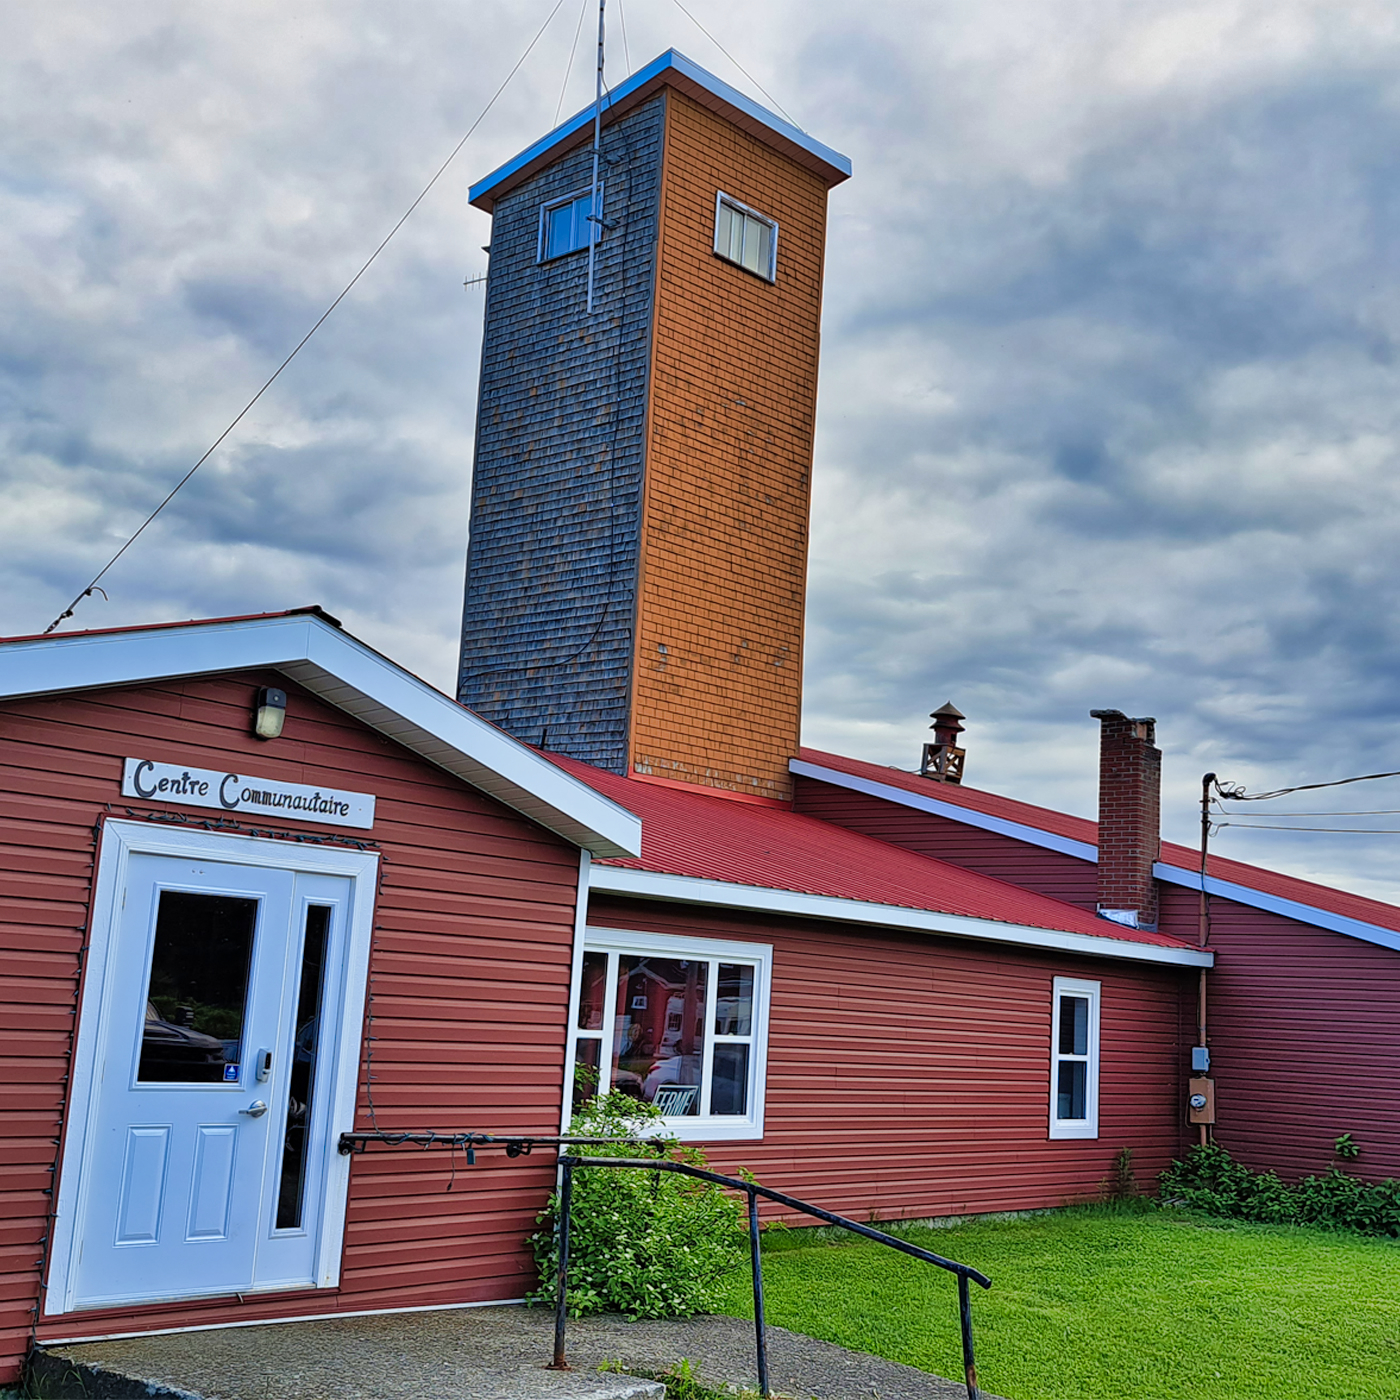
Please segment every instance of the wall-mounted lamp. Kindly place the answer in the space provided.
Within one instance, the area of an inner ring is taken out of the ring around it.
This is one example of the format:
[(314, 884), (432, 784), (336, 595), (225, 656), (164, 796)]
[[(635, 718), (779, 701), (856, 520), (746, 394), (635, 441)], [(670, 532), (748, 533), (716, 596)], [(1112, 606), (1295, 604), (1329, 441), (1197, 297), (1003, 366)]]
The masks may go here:
[(286, 694), (283, 690), (275, 688), (261, 688), (258, 694), (253, 727), (253, 731), (256, 736), (263, 739), (275, 739), (281, 736), (286, 713)]

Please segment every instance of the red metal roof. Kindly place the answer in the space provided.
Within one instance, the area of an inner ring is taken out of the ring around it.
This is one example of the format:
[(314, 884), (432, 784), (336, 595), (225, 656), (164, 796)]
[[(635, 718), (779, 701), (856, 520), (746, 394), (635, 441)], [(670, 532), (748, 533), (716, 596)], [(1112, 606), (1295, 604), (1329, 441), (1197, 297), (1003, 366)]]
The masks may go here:
[[(804, 747), (799, 754), (803, 761), (998, 818), (1096, 847), (1098, 823), (962, 785), (933, 783), (917, 774)], [(1400, 907), (1260, 867), (1212, 854), (1209, 859), (1209, 876), (1259, 892), (1347, 918), (1400, 932)], [(1161, 862), (1193, 872), (1199, 869), (1199, 851), (1171, 842), (1162, 842)]]
[(545, 755), (574, 776), (642, 818), (642, 855), (634, 859), (609, 859), (602, 864), (763, 888), (860, 901), (1180, 949), (1194, 945), (1162, 933), (1127, 929), (1068, 904), (789, 810), (785, 805), (738, 802), (704, 790), (620, 777), (569, 758)]

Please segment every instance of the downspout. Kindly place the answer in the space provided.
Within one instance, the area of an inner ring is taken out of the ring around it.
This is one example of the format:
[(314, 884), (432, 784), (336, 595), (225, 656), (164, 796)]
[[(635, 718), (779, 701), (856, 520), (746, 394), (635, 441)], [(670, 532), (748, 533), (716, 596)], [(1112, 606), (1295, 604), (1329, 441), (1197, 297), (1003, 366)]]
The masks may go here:
[[(1210, 828), (1209, 809), (1211, 789), (1216, 780), (1216, 773), (1202, 775), (1200, 846), (1200, 880), (1198, 922), (1198, 942), (1202, 950), (1207, 948), (1210, 936), (1210, 910), (1206, 881), (1209, 832)], [(1207, 969), (1204, 965), (1199, 969), (1197, 1005), (1197, 1045), (1207, 1046)], [(1200, 1143), (1204, 1147), (1208, 1141), (1208, 1125), (1199, 1123)]]

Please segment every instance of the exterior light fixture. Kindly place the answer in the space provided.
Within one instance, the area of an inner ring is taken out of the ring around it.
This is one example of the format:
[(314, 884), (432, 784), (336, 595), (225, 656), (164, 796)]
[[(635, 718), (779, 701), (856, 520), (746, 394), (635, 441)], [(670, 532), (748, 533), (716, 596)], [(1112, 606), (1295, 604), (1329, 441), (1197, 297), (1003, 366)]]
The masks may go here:
[(286, 712), (286, 692), (276, 688), (261, 688), (258, 693), (253, 728), (253, 732), (257, 737), (268, 740), (278, 738), (282, 733)]

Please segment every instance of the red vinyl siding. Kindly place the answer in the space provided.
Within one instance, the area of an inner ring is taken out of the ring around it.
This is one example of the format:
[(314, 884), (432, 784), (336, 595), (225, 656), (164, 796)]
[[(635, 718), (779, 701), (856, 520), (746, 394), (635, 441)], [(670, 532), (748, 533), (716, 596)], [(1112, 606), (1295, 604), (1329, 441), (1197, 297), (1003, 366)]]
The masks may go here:
[[(1097, 1196), (1121, 1147), (1133, 1147), (1135, 1168), (1146, 1184), (1165, 1166), (1178, 1147), (1180, 1038), (1185, 974), (1113, 962), (989, 948), (958, 940), (888, 934), (789, 919), (717, 914), (627, 900), (590, 900), (590, 925), (770, 943), (774, 959), (764, 1139), (709, 1148), (719, 1167), (750, 1166), (767, 1185), (855, 1217), (905, 1218), (1056, 1206)], [(1102, 981), (1100, 1137), (1086, 1141), (1048, 1139), (1052, 978), (1059, 974)]]
[[(1341, 1133), (1352, 1132), (1363, 1154), (1345, 1170), (1373, 1181), (1400, 1174), (1400, 952), (1219, 898), (1211, 900), (1211, 944), (1218, 962), (1209, 976), (1209, 1037), (1217, 1101), (1216, 1141), (1254, 1169), (1274, 1168), (1289, 1180), (1333, 1166), (1333, 1142)], [(1163, 920), (1180, 928), (1196, 919), (1198, 895), (1178, 888), (1163, 887)], [(1194, 1025), (1194, 1004), (1183, 1008), (1187, 1025)]]
[(927, 856), (931, 856), (1092, 911), (1097, 909), (1096, 883), (1097, 871), (1095, 863), (1032, 845), (1001, 834), (809, 778), (796, 779), (795, 810)]
[[(283, 780), (373, 791), (377, 798), (376, 826), (362, 836), (381, 849), (383, 863), (369, 980), (375, 1104), (380, 1127), (558, 1131), (578, 855), (572, 847), (271, 673), (169, 683), (0, 706), (0, 1048), (5, 1086), (0, 1121), (0, 1380), (10, 1378), (28, 1345), (77, 1005), (79, 959), (91, 892), (95, 824), (103, 814), (128, 815), (119, 791), (122, 758), (134, 754), (205, 767), (240, 767)], [(449, 1154), (367, 1153), (353, 1162), (342, 1275), (338, 1290), (61, 1316), (41, 1324), (40, 1338), (318, 1313), (519, 1297), (533, 1281), (523, 1242), (553, 1175), (547, 1166), (519, 1165), (486, 1154), (468, 1174), (459, 1160), (454, 1187)], [(265, 744), (247, 733), (255, 687), (269, 684), (289, 690), (285, 736)], [(315, 832), (315, 824), (287, 820), (278, 827)], [(361, 1084), (360, 1127), (370, 1122)], [(193, 822), (215, 814), (185, 809)]]

